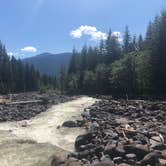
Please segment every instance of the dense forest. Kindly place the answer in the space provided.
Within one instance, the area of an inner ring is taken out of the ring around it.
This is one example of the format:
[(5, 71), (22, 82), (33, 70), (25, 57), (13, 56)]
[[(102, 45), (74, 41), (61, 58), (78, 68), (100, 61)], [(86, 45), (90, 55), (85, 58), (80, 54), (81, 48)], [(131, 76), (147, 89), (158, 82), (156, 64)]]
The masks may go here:
[(39, 72), (37, 70), (36, 71), (32, 65), (22, 63), (22, 61), (21, 60), (17, 60), (16, 58), (8, 56), (4, 45), (0, 42), (0, 92), (1, 94), (18, 92), (37, 91), (43, 88), (44, 87), (45, 88), (49, 87), (50, 88), (54, 88), (56, 85), (56, 77), (53, 77), (45, 75), (40, 76)]
[(99, 46), (91, 47), (84, 46), (81, 51), (73, 50), (71, 61), (68, 69), (65, 69), (65, 66), (62, 66), (59, 78), (53, 77), (46, 75), (40, 75), (38, 71), (32, 66), (27, 64), (23, 64), (21, 60), (17, 60), (13, 57), (9, 57), (6, 52), (5, 46), (0, 42), (0, 93), (7, 93), (31, 91), (35, 91), (41, 89), (44, 87), (61, 90), (62, 92), (75, 93), (107, 94), (118, 95), (118, 96), (123, 95), (135, 96), (142, 95), (162, 95), (166, 93), (166, 20), (166, 11), (162, 11), (160, 16), (158, 16), (148, 25), (146, 35), (143, 37), (142, 35), (136, 36), (131, 35), (128, 27), (126, 27), (123, 38), (123, 42), (119, 41), (117, 36), (113, 34), (110, 29), (107, 40), (100, 42)]
[(123, 38), (123, 42), (119, 42), (118, 37), (111, 32), (110, 30), (106, 41), (101, 41), (98, 47), (90, 47), (84, 46), (80, 52), (73, 48), (73, 53), (69, 68), (66, 73), (62, 70), (60, 81), (61, 81), (61, 90), (77, 93), (93, 93), (100, 94), (127, 95), (133, 96), (144, 95), (162, 95), (166, 93), (166, 25), (166, 11), (162, 11), (160, 16), (156, 16), (156, 17), (153, 21), (148, 24), (146, 35), (143, 37), (142, 35), (136, 36), (131, 35), (128, 27), (126, 26)]

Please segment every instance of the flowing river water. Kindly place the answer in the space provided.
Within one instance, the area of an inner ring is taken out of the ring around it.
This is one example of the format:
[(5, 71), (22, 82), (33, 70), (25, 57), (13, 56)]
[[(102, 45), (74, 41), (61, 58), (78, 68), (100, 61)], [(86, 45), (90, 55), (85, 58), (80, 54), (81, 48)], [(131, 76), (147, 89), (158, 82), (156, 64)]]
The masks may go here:
[(0, 166), (49, 166), (49, 160), (48, 160), (50, 156), (59, 154), (65, 156), (66, 152), (70, 152), (74, 151), (74, 143), (77, 136), (84, 133), (86, 131), (82, 128), (68, 128), (60, 127), (58, 130), (58, 126), (60, 126), (66, 121), (71, 120), (75, 120), (79, 119), (81, 114), (86, 107), (90, 106), (95, 103), (96, 99), (89, 97), (82, 97), (75, 100), (53, 106), (47, 111), (42, 113), (31, 119), (26, 121), (14, 122), (10, 122), (0, 123)]

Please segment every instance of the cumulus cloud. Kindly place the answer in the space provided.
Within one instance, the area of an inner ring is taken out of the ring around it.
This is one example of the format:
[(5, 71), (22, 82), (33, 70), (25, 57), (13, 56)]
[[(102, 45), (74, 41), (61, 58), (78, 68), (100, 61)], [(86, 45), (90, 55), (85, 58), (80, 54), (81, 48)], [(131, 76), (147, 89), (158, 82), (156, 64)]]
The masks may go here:
[[(78, 28), (70, 32), (70, 36), (72, 36), (74, 38), (80, 38), (84, 35), (86, 35), (90, 36), (90, 39), (94, 41), (105, 40), (106, 40), (108, 35), (105, 33), (98, 30), (97, 29), (97, 28), (93, 26), (83, 25)], [(113, 31), (115, 32), (112, 32), (112, 36), (115, 36), (120, 43), (121, 41), (122, 43), (123, 39), (121, 35), (121, 32), (117, 31)]]
[(122, 32), (116, 31), (112, 32), (112, 35), (118, 37), (120, 37), (121, 33)]
[(32, 46), (28, 46), (21, 49), (22, 52), (33, 53), (37, 52), (37, 48), (36, 48)]
[(77, 29), (74, 30), (70, 32), (70, 35), (74, 38), (80, 38), (84, 35), (86, 35), (90, 36), (90, 39), (94, 41), (102, 40), (106, 40), (107, 36), (107, 34), (98, 30), (97, 29), (97, 28), (93, 26), (89, 26), (85, 25), (84, 27), (83, 25), (81, 26)]
[(7, 53), (9, 56), (13, 56), (15, 54), (13, 52), (9, 52)]
[(115, 36), (120, 43), (121, 41), (122, 43), (123, 39), (121, 36), (121, 32), (117, 31), (113, 31), (115, 32), (112, 32), (112, 36)]

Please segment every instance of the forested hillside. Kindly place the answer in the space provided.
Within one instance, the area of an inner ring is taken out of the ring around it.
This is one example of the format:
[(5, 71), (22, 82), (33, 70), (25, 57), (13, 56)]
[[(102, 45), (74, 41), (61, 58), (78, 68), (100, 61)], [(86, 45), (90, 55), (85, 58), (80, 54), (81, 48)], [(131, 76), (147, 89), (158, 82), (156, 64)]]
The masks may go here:
[(1, 42), (0, 44), (0, 92), (1, 94), (8, 93), (21, 92), (32, 91), (36, 91), (42, 88), (43, 87), (47, 87), (56, 88), (56, 78), (45, 75), (40, 75), (38, 71), (34, 69), (35, 68), (31, 65), (27, 64), (23, 64), (21, 60), (17, 60), (13, 57), (9, 57), (7, 54), (7, 52), (4, 45)]
[(41, 74), (46, 74), (52, 76), (59, 76), (61, 68), (62, 65), (68, 68), (71, 57), (71, 53), (52, 54), (50, 53), (45, 53), (32, 57), (21, 60), (25, 63), (27, 63), (33, 65), (40, 73)]
[(111, 29), (109, 33), (106, 41), (101, 41), (99, 46), (95, 47), (90, 47), (84, 46), (80, 52), (74, 49), (68, 72), (63, 72), (60, 79), (61, 81), (62, 89), (70, 92), (97, 93), (104, 93), (118, 95), (140, 95), (159, 94), (161, 95), (166, 93), (166, 27), (166, 11), (162, 11), (160, 16), (156, 16), (156, 18), (151, 22), (147, 28), (146, 36), (144, 37), (141, 35), (132, 37), (127, 26), (123, 37), (123, 42), (119, 42), (118, 37), (112, 34)]

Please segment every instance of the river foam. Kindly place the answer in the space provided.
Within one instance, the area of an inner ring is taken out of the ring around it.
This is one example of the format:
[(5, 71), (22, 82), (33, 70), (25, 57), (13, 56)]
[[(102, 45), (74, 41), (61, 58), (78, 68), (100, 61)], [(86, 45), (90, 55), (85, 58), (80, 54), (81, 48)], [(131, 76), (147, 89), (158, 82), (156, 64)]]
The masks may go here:
[[(28, 139), (33, 140), (39, 143), (49, 143), (53, 145), (55, 145), (65, 150), (69, 151), (73, 151), (74, 149), (74, 142), (76, 137), (81, 134), (85, 132), (83, 128), (66, 128), (60, 127), (58, 130), (57, 127), (62, 125), (64, 121), (79, 119), (81, 114), (85, 108), (93, 104), (96, 100), (96, 99), (89, 97), (82, 97), (75, 100), (64, 103), (57, 105), (51, 107), (48, 111), (44, 112), (29, 120), (17, 122), (10, 122), (0, 123), (0, 130), (5, 131), (11, 131), (12, 134), (21, 139)], [(25, 125), (27, 126), (25, 127), (21, 127)]]

